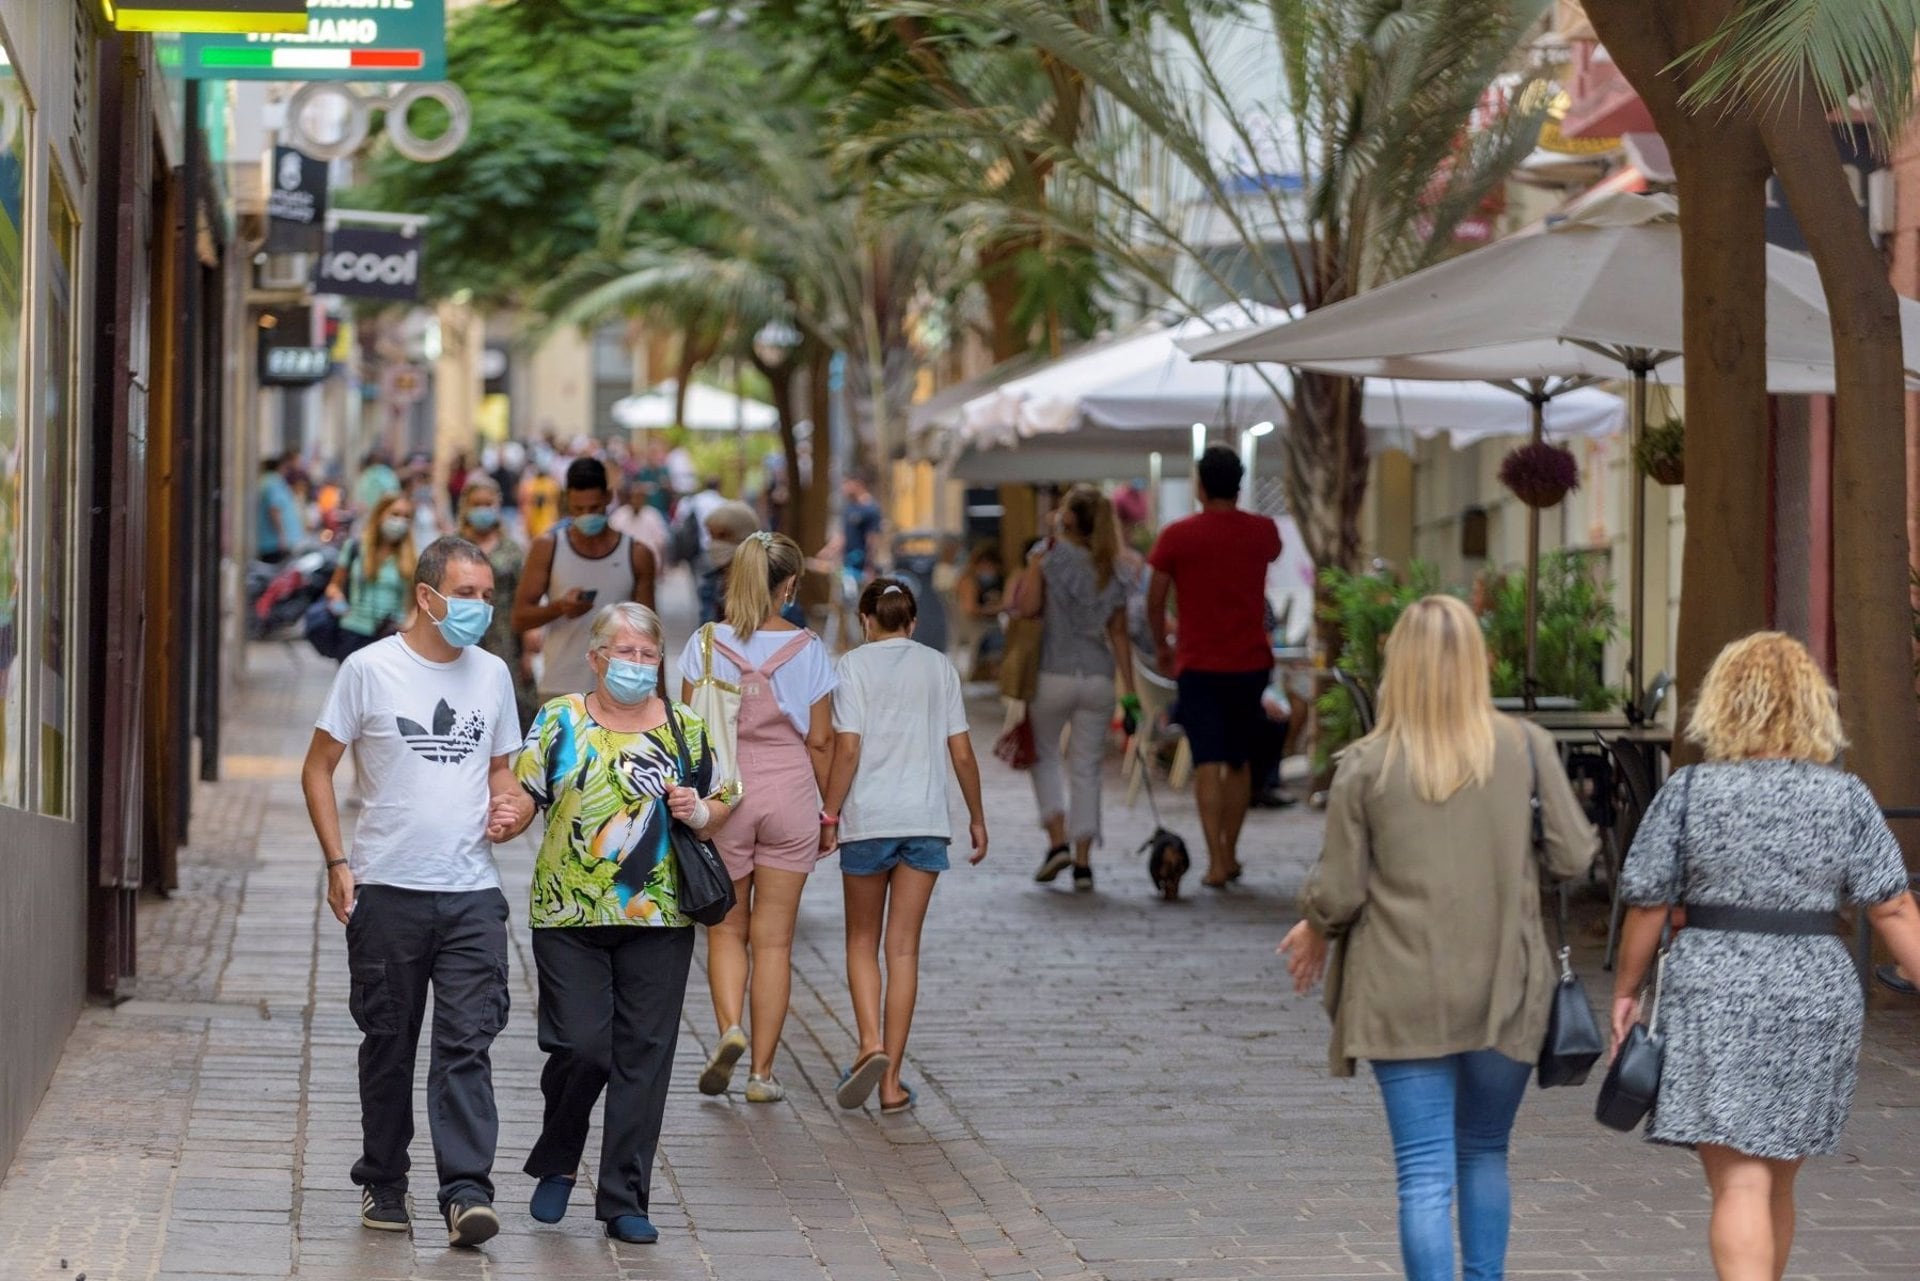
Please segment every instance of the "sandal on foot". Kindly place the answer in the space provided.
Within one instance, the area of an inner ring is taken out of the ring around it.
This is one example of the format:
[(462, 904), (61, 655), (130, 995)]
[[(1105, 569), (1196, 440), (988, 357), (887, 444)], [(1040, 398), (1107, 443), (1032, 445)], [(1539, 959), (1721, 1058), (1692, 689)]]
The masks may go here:
[(917, 1093), (913, 1086), (902, 1083), (907, 1095), (904, 1099), (891, 1104), (883, 1103), (880, 1109), (882, 1115), (897, 1115), (911, 1110), (917, 1105)]
[(843, 1109), (854, 1110), (862, 1108), (891, 1065), (889, 1057), (884, 1051), (873, 1051), (861, 1057), (842, 1073), (836, 1095), (837, 1102)]

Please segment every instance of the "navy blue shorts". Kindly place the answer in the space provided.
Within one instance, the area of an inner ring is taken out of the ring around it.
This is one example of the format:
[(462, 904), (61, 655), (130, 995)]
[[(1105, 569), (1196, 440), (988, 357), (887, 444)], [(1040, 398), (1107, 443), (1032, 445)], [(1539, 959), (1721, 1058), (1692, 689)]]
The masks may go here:
[(1172, 717), (1185, 733), (1195, 765), (1222, 764), (1234, 769), (1248, 764), (1269, 731), (1261, 700), (1271, 676), (1271, 668), (1246, 672), (1181, 671), (1177, 677), (1178, 693)]
[(930, 873), (940, 873), (950, 869), (947, 839), (921, 836), (877, 838), (844, 842), (839, 847), (841, 869), (844, 874), (861, 876), (886, 874), (899, 864)]

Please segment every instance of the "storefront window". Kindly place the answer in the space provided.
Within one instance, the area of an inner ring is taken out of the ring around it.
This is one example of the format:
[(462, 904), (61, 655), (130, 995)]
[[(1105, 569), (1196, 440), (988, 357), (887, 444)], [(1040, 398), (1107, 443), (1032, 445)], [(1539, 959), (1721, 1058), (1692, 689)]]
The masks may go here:
[(26, 159), (29, 145), (28, 110), (4, 48), (0, 47), (0, 136), (0, 805), (21, 807), (25, 799), (25, 692), (20, 660), (23, 627), (25, 426), (22, 413), (24, 304)]
[(72, 710), (72, 587), (73, 515), (71, 467), (78, 430), (73, 291), (78, 254), (78, 223), (64, 190), (55, 182), (49, 203), (49, 259), (46, 329), (47, 359), (43, 395), (44, 417), (39, 488), (40, 522), (45, 531), (35, 589), (40, 602), (41, 641), (38, 656), (41, 679), (37, 702), (41, 726), (38, 809), (53, 817), (69, 817), (70, 725)]

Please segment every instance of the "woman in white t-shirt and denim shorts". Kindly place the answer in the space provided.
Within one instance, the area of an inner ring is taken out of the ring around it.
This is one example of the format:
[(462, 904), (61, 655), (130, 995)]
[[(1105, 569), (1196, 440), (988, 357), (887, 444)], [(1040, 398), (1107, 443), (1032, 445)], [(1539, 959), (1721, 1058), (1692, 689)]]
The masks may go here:
[[(821, 849), (839, 848), (845, 895), (848, 978), (859, 1036), (858, 1056), (842, 1076), (837, 1100), (848, 1109), (862, 1107), (877, 1085), (883, 1114), (902, 1112), (914, 1106), (915, 1092), (900, 1079), (905, 1046), (917, 994), (917, 963), (922, 924), (938, 875), (948, 869), (949, 817), (945, 759), (950, 759), (968, 807), (973, 863), (985, 858), (988, 841), (976, 759), (972, 749), (958, 675), (944, 655), (911, 639), (918, 608), (909, 586), (897, 579), (879, 578), (866, 587), (857, 606), (866, 643), (841, 658), (833, 707), (835, 746), (823, 811)], [(884, 1007), (879, 959), (883, 921), (887, 962)]]

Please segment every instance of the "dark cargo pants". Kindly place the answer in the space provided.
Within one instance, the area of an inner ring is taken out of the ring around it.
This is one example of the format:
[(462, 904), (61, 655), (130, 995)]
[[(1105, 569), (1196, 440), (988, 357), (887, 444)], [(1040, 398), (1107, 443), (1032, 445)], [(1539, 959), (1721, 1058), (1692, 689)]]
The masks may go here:
[(460, 892), (419, 891), (379, 885), (362, 886), (345, 932), (351, 983), (350, 1009), (363, 1037), (358, 1058), (364, 1153), (351, 1172), (356, 1185), (406, 1187), (414, 1125), (412, 1110), (415, 1063), (431, 983), (434, 1008), (427, 1100), (442, 1210), (454, 1199), (492, 1198), (491, 1170), (499, 1131), (488, 1052), (508, 1016), (506, 899), (499, 889)]

